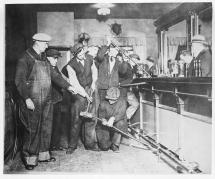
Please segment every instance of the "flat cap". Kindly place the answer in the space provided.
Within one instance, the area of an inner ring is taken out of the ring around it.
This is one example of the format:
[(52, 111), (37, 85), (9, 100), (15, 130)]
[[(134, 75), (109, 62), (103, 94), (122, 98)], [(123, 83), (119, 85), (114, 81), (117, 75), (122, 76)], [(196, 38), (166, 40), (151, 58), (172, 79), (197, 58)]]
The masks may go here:
[(194, 37), (193, 35), (192, 42), (193, 43), (199, 43), (203, 44), (208, 45), (208, 44), (204, 36), (200, 35), (195, 35)]
[(57, 50), (53, 49), (48, 49), (46, 52), (47, 57), (61, 57), (61, 53)]
[(42, 33), (36, 33), (38, 34), (34, 34), (32, 38), (33, 40), (38, 41), (44, 42), (48, 42), (52, 39), (51, 38), (48, 34)]
[(120, 90), (116, 87), (112, 87), (108, 89), (107, 92), (106, 99), (115, 100), (117, 100), (119, 98), (120, 94)]

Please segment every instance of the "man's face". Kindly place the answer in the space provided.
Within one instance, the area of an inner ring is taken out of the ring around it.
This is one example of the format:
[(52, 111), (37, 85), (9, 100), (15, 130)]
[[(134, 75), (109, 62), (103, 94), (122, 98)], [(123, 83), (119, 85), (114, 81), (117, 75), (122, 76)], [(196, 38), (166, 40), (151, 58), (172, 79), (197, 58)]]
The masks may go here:
[(45, 51), (48, 47), (48, 42), (43, 42), (37, 41), (37, 45), (40, 51), (41, 52), (45, 52)]
[(154, 65), (154, 63), (150, 61), (147, 61), (148, 66), (150, 67)]
[(83, 46), (88, 46), (88, 41), (85, 40), (82, 42)]
[(200, 43), (192, 43), (192, 52), (195, 58), (196, 57), (197, 57), (200, 52), (204, 49), (204, 45)]
[(98, 47), (89, 47), (88, 50), (88, 54), (92, 56), (94, 59), (97, 55), (98, 51)]
[(47, 57), (49, 62), (50, 62), (51, 66), (55, 67), (57, 64), (58, 57)]
[(116, 58), (117, 58), (122, 64), (123, 60), (122, 56), (118, 55)]
[(115, 48), (110, 48), (109, 52), (109, 56), (112, 57), (116, 57), (118, 53), (118, 50)]
[(82, 50), (77, 54), (77, 58), (80, 60), (83, 60), (85, 57), (85, 55), (87, 48), (82, 48)]

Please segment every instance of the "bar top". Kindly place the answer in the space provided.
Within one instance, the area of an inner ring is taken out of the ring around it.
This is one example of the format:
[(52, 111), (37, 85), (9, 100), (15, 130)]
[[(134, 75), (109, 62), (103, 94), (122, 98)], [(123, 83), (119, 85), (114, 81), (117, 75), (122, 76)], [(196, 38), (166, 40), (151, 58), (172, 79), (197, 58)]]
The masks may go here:
[(182, 84), (199, 85), (212, 85), (212, 77), (188, 77), (190, 78), (180, 77), (176, 78), (170, 77), (172, 78), (168, 77), (153, 77), (151, 78), (138, 78), (134, 79), (132, 83), (139, 83), (141, 84), (142, 82), (153, 83), (158, 83), (175, 84)]

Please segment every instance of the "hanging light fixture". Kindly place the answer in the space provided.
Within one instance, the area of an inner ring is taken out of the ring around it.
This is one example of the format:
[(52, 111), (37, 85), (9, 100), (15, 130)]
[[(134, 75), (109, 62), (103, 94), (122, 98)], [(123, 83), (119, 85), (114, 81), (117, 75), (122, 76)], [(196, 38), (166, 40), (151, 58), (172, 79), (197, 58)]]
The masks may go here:
[(110, 13), (110, 8), (114, 7), (116, 5), (109, 3), (96, 3), (98, 4), (93, 4), (92, 6), (93, 8), (97, 8), (97, 14), (103, 16), (109, 15)]
[(99, 8), (97, 11), (98, 16), (99, 15), (101, 15), (105, 16), (110, 14), (110, 9), (108, 8)]

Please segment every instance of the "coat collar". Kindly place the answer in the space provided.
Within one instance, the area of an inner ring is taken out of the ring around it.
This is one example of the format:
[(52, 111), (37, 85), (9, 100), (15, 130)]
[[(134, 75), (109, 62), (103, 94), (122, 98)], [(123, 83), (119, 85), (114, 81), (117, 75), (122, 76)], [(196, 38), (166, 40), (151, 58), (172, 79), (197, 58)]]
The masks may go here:
[(46, 58), (45, 53), (42, 53), (40, 56), (32, 47), (27, 50), (27, 51), (35, 58), (40, 61), (44, 61)]

